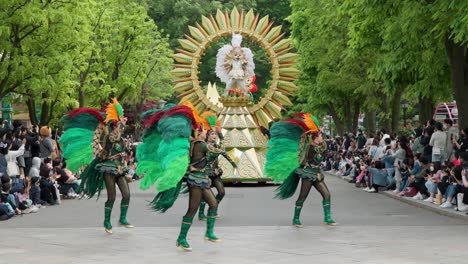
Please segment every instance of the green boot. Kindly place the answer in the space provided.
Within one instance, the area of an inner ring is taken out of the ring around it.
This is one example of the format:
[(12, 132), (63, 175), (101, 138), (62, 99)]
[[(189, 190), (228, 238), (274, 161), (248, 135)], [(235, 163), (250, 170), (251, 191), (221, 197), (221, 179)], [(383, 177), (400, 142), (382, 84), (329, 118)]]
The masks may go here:
[(322, 205), (323, 203), (324, 215), (324, 224), (332, 226), (336, 226), (337, 224), (331, 217), (331, 204), (330, 199), (326, 200), (323, 200)]
[(122, 200), (121, 203), (120, 208), (121, 206), (121, 212), (119, 222), (120, 225), (125, 227), (128, 228), (133, 228), (134, 226), (129, 223), (126, 218), (130, 200)]
[(303, 226), (303, 225), (300, 220), (300, 215), (303, 205), (304, 202), (302, 201), (297, 201), (295, 205), (295, 209), (294, 213), (293, 224), (295, 227), (302, 228)]
[(186, 240), (187, 234), (191, 226), (193, 219), (193, 217), (188, 217), (184, 216), (182, 221), (180, 233), (176, 243), (176, 246), (181, 248), (186, 251), (192, 251), (192, 249)]
[(108, 234), (112, 234), (112, 226), (110, 221), (111, 215), (112, 210), (114, 202), (106, 202), (105, 205), (105, 215), (104, 224), (105, 230)]
[(214, 227), (216, 219), (217, 213), (217, 211), (215, 210), (210, 210), (208, 211), (207, 224), (207, 229), (205, 235), (205, 240), (212, 242), (221, 242), (222, 240), (216, 237), (213, 232)]
[(204, 212), (206, 203), (203, 200), (200, 204), (198, 215), (199, 220), (203, 221), (206, 220), (206, 216)]

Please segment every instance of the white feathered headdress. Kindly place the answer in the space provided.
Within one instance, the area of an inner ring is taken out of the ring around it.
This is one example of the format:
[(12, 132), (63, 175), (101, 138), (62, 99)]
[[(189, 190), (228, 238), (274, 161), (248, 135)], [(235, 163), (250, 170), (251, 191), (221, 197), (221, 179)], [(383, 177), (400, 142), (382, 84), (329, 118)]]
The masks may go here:
[(232, 42), (231, 40), (232, 47), (240, 47), (241, 45), (242, 39), (242, 35), (238, 34), (234, 34), (233, 32), (232, 38)]
[[(215, 71), (218, 78), (220, 78), (222, 82), (227, 83), (229, 82), (230, 78), (225, 66), (229, 62), (226, 57), (230, 54), (234, 47), (240, 47), (242, 40), (242, 35), (238, 34), (233, 34), (232, 36), (231, 45), (225, 45), (218, 50), (217, 57), (216, 67)], [(248, 48), (241, 48), (247, 61), (247, 65), (245, 71), (244, 78), (248, 78), (253, 76), (256, 74), (254, 73), (255, 65), (253, 59), (253, 55), (252, 51)]]

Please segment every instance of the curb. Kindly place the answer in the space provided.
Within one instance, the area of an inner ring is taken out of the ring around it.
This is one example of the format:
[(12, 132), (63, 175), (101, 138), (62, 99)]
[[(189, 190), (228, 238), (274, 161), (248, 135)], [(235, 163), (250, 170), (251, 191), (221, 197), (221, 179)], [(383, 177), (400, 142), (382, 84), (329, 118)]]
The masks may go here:
[(418, 208), (425, 209), (431, 211), (440, 215), (456, 218), (462, 220), (468, 221), (468, 215), (463, 212), (456, 211), (453, 209), (447, 209), (441, 208), (437, 205), (433, 205), (430, 203), (425, 202), (411, 199), (412, 198), (402, 197), (386, 191), (382, 192), (378, 192), (386, 196), (391, 198), (402, 202), (413, 206)]
[[(448, 209), (440, 208), (439, 206), (428, 203), (421, 201), (410, 199), (412, 198), (403, 197), (396, 195), (391, 192), (387, 191), (380, 191), (377, 193), (407, 204), (418, 208), (425, 209), (440, 215), (456, 218), (461, 220), (468, 221), (468, 215), (463, 212), (456, 211), (452, 209)], [(339, 178), (346, 182), (348, 182), (340, 176), (329, 172), (325, 172), (323, 173), (334, 177)]]

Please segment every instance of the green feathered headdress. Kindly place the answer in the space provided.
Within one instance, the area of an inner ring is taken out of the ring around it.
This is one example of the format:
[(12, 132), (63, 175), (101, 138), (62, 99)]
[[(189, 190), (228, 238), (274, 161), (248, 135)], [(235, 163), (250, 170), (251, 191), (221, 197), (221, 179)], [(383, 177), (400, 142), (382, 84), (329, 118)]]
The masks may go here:
[(219, 120), (215, 114), (209, 111), (208, 111), (204, 113), (203, 113), (201, 117), (202, 118), (203, 126), (205, 130), (213, 130), (216, 128), (220, 128), (221, 125)]

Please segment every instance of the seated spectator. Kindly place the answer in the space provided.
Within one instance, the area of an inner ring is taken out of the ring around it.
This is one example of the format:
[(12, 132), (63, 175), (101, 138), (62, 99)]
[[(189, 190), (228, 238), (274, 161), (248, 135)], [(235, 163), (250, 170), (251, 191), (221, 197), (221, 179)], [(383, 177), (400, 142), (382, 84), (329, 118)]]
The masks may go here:
[(43, 200), (41, 198), (41, 194), (40, 179), (39, 177), (35, 177), (35, 178), (31, 180), (30, 194), (29, 196), (31, 200), (33, 205), (35, 205), (39, 207), (41, 207), (48, 204)]
[(461, 200), (461, 204), (460, 201), (458, 205), (458, 210), (464, 212), (468, 211), (468, 152), (460, 152), (461, 172), (462, 179), (463, 185), (462, 192), (463, 190), (463, 196)]
[(11, 182), (12, 182), (10, 177), (4, 175), (2, 178), (2, 188), (0, 196), (2, 201), (6, 201), (11, 207), (14, 210), (15, 214), (20, 215), (24, 213), (28, 213), (37, 212), (38, 208), (37, 207), (29, 206), (27, 202), (25, 200), (21, 201), (17, 198), (19, 197), (11, 193)]
[(74, 198), (78, 197), (78, 196), (77, 192), (79, 188), (79, 184), (76, 181), (78, 180), (72, 175), (71, 175), (64, 170), (62, 169), (63, 165), (59, 160), (55, 160), (52, 162), (54, 173), (54, 178), (56, 179), (60, 186), (60, 193), (64, 195), (65, 195), (66, 198)]
[(45, 201), (50, 205), (53, 205), (60, 204), (59, 193), (56, 186), (53, 181), (51, 177), (52, 170), (48, 168), (48, 166), (44, 164), (41, 164), (40, 171), (41, 181), (40, 179), (41, 193), (41, 199)]
[(438, 192), (438, 188), (437, 187), (440, 182), (442, 177), (441, 173), (442, 173), (440, 161), (438, 161), (430, 163), (429, 170), (427, 170), (425, 179), (426, 179), (425, 185), (429, 194), (428, 198), (423, 201), (427, 202), (435, 202), (435, 197)]
[(378, 188), (380, 187), (387, 186), (387, 173), (384, 169), (384, 164), (380, 161), (375, 161), (374, 166), (366, 169), (370, 172), (369, 182), (368, 186), (371, 186), (364, 189), (364, 190), (370, 193), (374, 193), (378, 192)]
[(404, 195), (402, 193), (408, 186), (408, 180), (411, 174), (414, 167), (414, 163), (413, 159), (407, 158), (403, 159), (403, 163), (399, 163), (396, 167), (398, 169), (401, 176), (401, 180), (399, 188), (396, 189), (400, 195)]
[(363, 158), (361, 161), (360, 159), (359, 166), (360, 169), (359, 173), (356, 178), (356, 187), (360, 187), (363, 185), (367, 185), (365, 182), (365, 177), (367, 174), (368, 173), (367, 168), (370, 164), (370, 160), (368, 159), (365, 161)]
[(423, 195), (427, 194), (427, 190), (425, 186), (425, 177), (427, 176), (427, 172), (429, 168), (429, 163), (428, 159), (424, 156), (419, 159), (420, 164), (420, 168), (416, 174), (412, 174), (409, 179), (409, 186), (411, 187), (415, 187), (417, 191), (417, 193), (413, 198), (413, 199), (418, 200), (423, 200), (424, 196)]
[(395, 159), (393, 155), (394, 151), (392, 150), (390, 142), (391, 142), (390, 138), (387, 138), (383, 141), (387, 144), (384, 151), (382, 156), (381, 157), (382, 162), (384, 162), (386, 173), (387, 171), (387, 189), (393, 189), (396, 184), (396, 182), (394, 178), (395, 170), (394, 165)]
[(10, 205), (6, 202), (3, 202), (0, 196), (0, 221), (2, 221), (7, 220), (14, 216), (14, 212)]
[[(461, 172), (462, 168), (459, 166), (451, 168), (447, 168), (448, 176), (443, 177), (442, 183), (441, 183), (439, 188), (442, 192), (444, 195), (445, 202), (444, 203), (440, 205), (440, 207), (445, 208), (450, 208), (454, 205), (451, 204), (454, 202), (454, 198), (458, 196), (456, 195), (461, 192), (463, 183), (462, 184), (462, 179)], [(445, 189), (444, 191), (444, 187), (446, 187)]]

